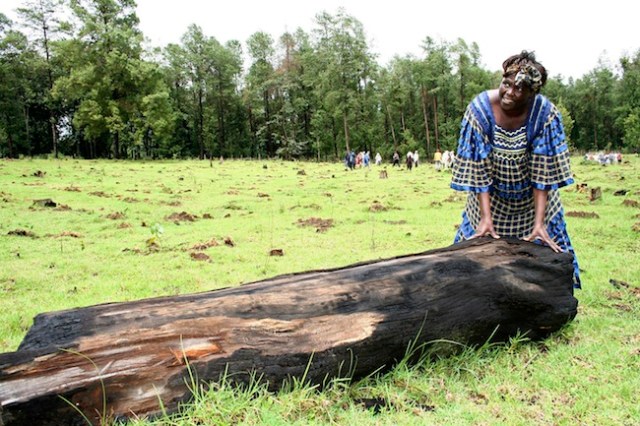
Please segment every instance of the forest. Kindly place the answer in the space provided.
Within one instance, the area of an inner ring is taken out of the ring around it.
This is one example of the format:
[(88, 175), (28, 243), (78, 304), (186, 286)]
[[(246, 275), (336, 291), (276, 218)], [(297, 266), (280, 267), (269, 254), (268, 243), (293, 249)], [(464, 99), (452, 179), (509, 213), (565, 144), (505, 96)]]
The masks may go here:
[[(436, 149), (452, 149), (456, 146), (460, 120), (467, 104), (479, 92), (499, 85), (501, 71), (482, 68), (479, 45), (463, 40), (443, 41), (424, 35), (421, 57), (397, 56), (386, 65), (380, 65), (367, 42), (365, 29), (358, 19), (341, 10), (335, 13), (317, 13), (313, 29), (285, 32), (276, 40), (266, 32), (255, 32), (246, 40), (232, 40), (223, 44), (196, 25), (189, 26), (178, 44), (150, 48), (139, 26), (135, 0), (25, 0), (15, 23), (0, 12), (0, 157), (69, 156), (80, 158), (149, 159), (162, 158), (265, 158), (335, 160), (343, 157), (345, 150), (380, 152), (387, 162), (393, 151), (418, 150), (429, 158)], [(614, 68), (602, 63), (579, 79), (550, 76), (542, 93), (559, 106), (571, 147), (577, 151), (600, 150), (638, 151), (640, 147), (640, 48), (631, 57), (621, 57)]]

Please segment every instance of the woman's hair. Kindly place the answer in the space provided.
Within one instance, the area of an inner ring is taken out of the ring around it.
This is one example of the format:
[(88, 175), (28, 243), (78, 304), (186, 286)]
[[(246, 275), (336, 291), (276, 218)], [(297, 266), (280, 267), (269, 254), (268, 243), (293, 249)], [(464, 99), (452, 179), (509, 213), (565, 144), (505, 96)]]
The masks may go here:
[[(533, 83), (527, 79), (526, 81), (537, 93), (547, 80), (547, 72), (545, 67), (536, 60), (534, 52), (529, 52), (524, 50), (519, 54), (513, 55), (506, 59), (502, 64), (503, 70), (503, 77), (505, 77), (523, 72), (531, 76)], [(537, 69), (537, 73), (533, 71)]]

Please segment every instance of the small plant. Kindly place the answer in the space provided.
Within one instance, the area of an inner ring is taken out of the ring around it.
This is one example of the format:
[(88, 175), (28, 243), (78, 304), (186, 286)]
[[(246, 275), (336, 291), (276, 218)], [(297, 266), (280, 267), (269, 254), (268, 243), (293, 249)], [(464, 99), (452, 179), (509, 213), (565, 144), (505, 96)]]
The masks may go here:
[(158, 250), (160, 246), (160, 239), (164, 231), (163, 227), (159, 223), (155, 223), (154, 225), (150, 227), (150, 231), (152, 235), (146, 242), (147, 247), (150, 251), (153, 250)]

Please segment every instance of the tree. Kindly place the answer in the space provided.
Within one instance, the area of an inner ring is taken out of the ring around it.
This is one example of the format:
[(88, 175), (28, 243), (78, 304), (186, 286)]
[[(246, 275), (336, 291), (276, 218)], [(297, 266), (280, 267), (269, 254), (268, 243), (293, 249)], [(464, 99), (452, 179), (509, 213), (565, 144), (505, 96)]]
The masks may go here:
[[(165, 90), (159, 82), (161, 74), (156, 72), (157, 66), (148, 66), (142, 58), (142, 33), (137, 29), (138, 21), (134, 0), (71, 0), (71, 6), (75, 17), (79, 20), (80, 28), (75, 39), (63, 47), (70, 71), (69, 75), (59, 78), (54, 85), (54, 94), (60, 99), (77, 104), (72, 123), (90, 142), (89, 156), (109, 155), (118, 158), (122, 156), (134, 157), (140, 155), (141, 139), (145, 126), (143, 99), (158, 90)], [(155, 100), (167, 99), (160, 96)]]
[(320, 107), (329, 113), (330, 120), (331, 129), (323, 129), (334, 136), (334, 153), (337, 158), (339, 154), (337, 137), (342, 139), (346, 150), (352, 150), (350, 143), (352, 132), (362, 141), (366, 133), (365, 126), (358, 118), (368, 107), (365, 102), (373, 102), (372, 98), (366, 96), (376, 78), (376, 69), (373, 56), (369, 51), (362, 24), (355, 18), (346, 14), (341, 8), (335, 17), (324, 11), (316, 16), (317, 27), (314, 31), (317, 60), (313, 62), (313, 71), (316, 76), (316, 97), (323, 100)]
[[(191, 25), (181, 39), (182, 45), (169, 45), (165, 50), (164, 55), (168, 63), (165, 73), (171, 89), (174, 106), (178, 112), (179, 134), (175, 137), (190, 151), (190, 142), (195, 142), (198, 157), (203, 160), (207, 155), (210, 159), (215, 155), (231, 155), (233, 151), (228, 141), (229, 135), (234, 133), (237, 144), (244, 138), (243, 124), (234, 119), (241, 108), (236, 88), (241, 69), (241, 60), (242, 52), (238, 41), (231, 41), (224, 47), (215, 38), (206, 36), (198, 25)], [(244, 120), (242, 113), (240, 121)]]
[(16, 157), (21, 153), (33, 155), (33, 140), (40, 139), (33, 137), (34, 126), (32, 120), (34, 113), (38, 111), (38, 93), (42, 91), (38, 87), (39, 78), (38, 71), (42, 69), (37, 52), (30, 48), (27, 38), (24, 34), (13, 29), (13, 23), (4, 15), (0, 13), (0, 153), (5, 156)]
[(617, 78), (610, 69), (601, 63), (600, 65), (582, 78), (577, 80), (569, 108), (575, 120), (578, 140), (574, 140), (576, 146), (583, 149), (600, 149), (616, 147), (621, 143), (621, 130), (614, 128), (615, 116), (615, 109), (617, 102), (615, 88), (617, 84)]
[(640, 49), (631, 56), (625, 56), (620, 59), (620, 63), (622, 71), (622, 76), (618, 87), (619, 105), (617, 109), (618, 115), (616, 123), (616, 127), (621, 127), (623, 132), (623, 138), (624, 147), (630, 150), (637, 152), (640, 148)]
[(626, 116), (623, 122), (623, 126), (624, 136), (623, 138), (626, 148), (637, 153), (640, 149), (640, 108), (635, 108)]
[(249, 112), (252, 118), (251, 130), (256, 144), (256, 150), (259, 158), (263, 153), (268, 157), (274, 155), (277, 148), (272, 127), (272, 103), (275, 99), (274, 76), (274, 60), (275, 50), (273, 37), (264, 32), (255, 32), (246, 42), (251, 63), (247, 77), (247, 88), (248, 92), (245, 98)]
[(59, 14), (63, 0), (31, 0), (25, 3), (25, 7), (18, 8), (18, 14), (23, 20), (26, 26), (33, 30), (36, 36), (34, 41), (44, 55), (48, 87), (45, 103), (49, 117), (51, 133), (52, 149), (55, 157), (58, 158), (58, 131), (57, 127), (58, 115), (50, 95), (54, 82), (54, 67), (52, 63), (52, 53), (51, 42), (58, 35), (68, 30), (68, 25), (60, 19)]
[[(428, 125), (428, 115), (427, 110), (429, 107), (433, 118), (433, 131), (434, 141), (437, 149), (441, 149), (440, 131), (449, 118), (449, 114), (451, 114), (451, 118), (456, 117), (455, 121), (457, 126), (461, 117), (459, 113), (449, 111), (454, 102), (451, 98), (451, 94), (453, 85), (452, 81), (453, 77), (452, 72), (453, 68), (448, 54), (449, 46), (445, 41), (437, 45), (431, 37), (427, 37), (424, 41), (422, 46), (425, 53), (425, 57), (420, 67), (422, 71), (422, 77), (420, 81), (422, 89), (425, 93), (421, 94), (425, 104), (423, 107), (423, 117), (425, 125), (425, 130)], [(426, 151), (429, 157), (433, 151), (430, 145), (430, 140), (427, 139)], [(429, 105), (428, 99), (431, 99), (431, 105)]]

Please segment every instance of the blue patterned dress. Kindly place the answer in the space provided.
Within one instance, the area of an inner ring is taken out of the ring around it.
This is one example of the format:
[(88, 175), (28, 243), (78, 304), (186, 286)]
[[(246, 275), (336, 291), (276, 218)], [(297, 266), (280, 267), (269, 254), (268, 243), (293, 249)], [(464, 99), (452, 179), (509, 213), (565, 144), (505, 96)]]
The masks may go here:
[(563, 209), (558, 192), (559, 188), (573, 183), (569, 160), (569, 153), (559, 111), (548, 99), (541, 95), (536, 96), (524, 126), (512, 131), (503, 129), (495, 123), (488, 92), (483, 92), (470, 103), (464, 115), (453, 171), (451, 187), (456, 190), (469, 192), (465, 208), (462, 214), (462, 222), (455, 237), (455, 242), (467, 239), (474, 234), (480, 220), (480, 207), (476, 193), (487, 192), (491, 193), (491, 209), (494, 228), (498, 235), (522, 238), (530, 234), (534, 225), (535, 211), (533, 193), (533, 188), (548, 191), (545, 222), (549, 236), (564, 250), (574, 255), (574, 287), (580, 288), (579, 270), (577, 260), (567, 232)]

